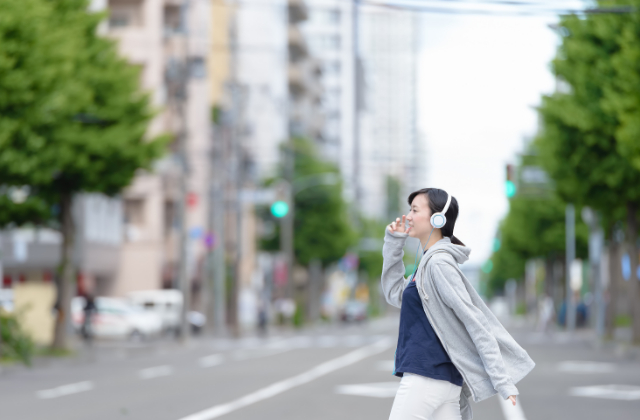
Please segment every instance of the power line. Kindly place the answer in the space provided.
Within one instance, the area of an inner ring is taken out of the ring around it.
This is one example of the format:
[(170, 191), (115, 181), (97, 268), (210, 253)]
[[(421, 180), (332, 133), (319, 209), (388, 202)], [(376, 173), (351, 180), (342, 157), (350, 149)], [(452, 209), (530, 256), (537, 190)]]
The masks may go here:
[[(552, 7), (548, 8), (538, 8), (538, 6), (552, 6), (548, 3), (541, 4), (536, 2), (508, 0), (487, 0), (479, 2), (471, 2), (467, 0), (425, 0), (418, 3), (411, 0), (403, 0), (386, 2), (371, 0), (360, 0), (360, 13), (373, 14), (380, 12), (371, 8), (385, 9), (426, 14), (448, 14), (494, 16), (531, 16), (605, 14), (627, 14), (637, 11), (634, 7), (625, 5), (609, 7), (577, 9)], [(212, 6), (221, 7), (236, 7), (240, 8), (259, 7), (284, 10), (289, 5), (267, 1), (246, 1), (233, 3), (235, 5), (225, 5), (213, 3)], [(305, 4), (306, 9), (318, 11), (335, 11), (340, 5), (325, 5)], [(449, 7), (436, 5), (444, 2), (450, 4), (475, 6), (477, 8), (470, 9), (462, 7)], [(476, 6), (497, 6), (505, 7), (505, 10), (486, 9), (480, 9)], [(433, 5), (425, 5), (425, 2), (437, 3)]]

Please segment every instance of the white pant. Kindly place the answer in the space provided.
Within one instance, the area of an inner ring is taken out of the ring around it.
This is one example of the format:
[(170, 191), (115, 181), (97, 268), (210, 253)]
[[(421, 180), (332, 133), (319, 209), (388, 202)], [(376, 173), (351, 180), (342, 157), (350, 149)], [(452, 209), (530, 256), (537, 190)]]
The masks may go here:
[(409, 373), (404, 373), (393, 404), (389, 420), (461, 420), (459, 400), (461, 392), (461, 387), (444, 380), (438, 380)]

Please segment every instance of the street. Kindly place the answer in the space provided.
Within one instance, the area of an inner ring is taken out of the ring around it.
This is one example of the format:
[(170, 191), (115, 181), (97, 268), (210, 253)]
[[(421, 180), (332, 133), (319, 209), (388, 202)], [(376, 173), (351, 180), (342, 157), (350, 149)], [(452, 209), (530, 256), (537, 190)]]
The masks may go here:
[[(389, 317), (366, 324), (318, 328), (298, 335), (291, 333), (263, 338), (225, 339), (193, 339), (187, 346), (133, 345), (118, 347), (98, 344), (95, 355), (81, 354), (74, 360), (38, 368), (9, 370), (0, 375), (0, 407), (2, 420), (45, 419), (106, 419), (201, 420), (219, 418), (234, 420), (257, 419), (387, 419), (399, 379), (391, 375), (397, 318)], [(617, 357), (611, 350), (594, 350), (586, 339), (568, 339), (559, 332), (552, 338), (518, 329), (513, 333), (537, 363), (535, 370), (519, 384), (520, 395), (517, 408), (502, 405), (496, 396), (473, 406), (474, 418), (482, 420), (506, 419), (635, 419), (640, 408), (640, 362)], [(611, 385), (619, 387), (592, 388)]]

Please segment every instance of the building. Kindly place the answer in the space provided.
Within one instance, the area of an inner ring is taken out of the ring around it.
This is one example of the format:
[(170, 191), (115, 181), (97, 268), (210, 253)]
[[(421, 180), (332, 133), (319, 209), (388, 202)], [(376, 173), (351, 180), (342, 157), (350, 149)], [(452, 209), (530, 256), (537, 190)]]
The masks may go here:
[(356, 146), (354, 140), (356, 118), (355, 81), (354, 6), (353, 2), (337, 0), (307, 0), (308, 18), (300, 26), (308, 45), (309, 53), (321, 66), (321, 100), (324, 124), (319, 144), (324, 157), (336, 163), (339, 167), (344, 180), (345, 196), (349, 201), (354, 201), (356, 193), (356, 169), (355, 160)]
[(427, 179), (419, 169), (425, 154), (416, 128), (417, 106), (417, 67), (418, 17), (409, 11), (365, 5), (355, 6), (355, 2), (335, 0), (308, 0), (309, 18), (302, 26), (309, 45), (311, 55), (319, 60), (322, 66), (322, 101), (325, 117), (322, 148), (325, 156), (338, 164), (345, 182), (345, 197), (350, 201), (358, 201), (358, 206), (368, 217), (387, 218), (388, 202), (397, 198), (388, 196), (390, 176), (403, 187), (399, 195), (403, 197), (411, 191), (424, 186)]
[(425, 151), (417, 130), (417, 59), (419, 32), (419, 16), (409, 11), (375, 7), (363, 7), (360, 16), (360, 54), (364, 74), (363, 93), (366, 109), (362, 114), (360, 125), (359, 185), (362, 190), (360, 207), (366, 210), (369, 216), (386, 219), (387, 201), (398, 197), (388, 197), (388, 185), (390, 176), (401, 185), (400, 196), (403, 202), (410, 192), (426, 186), (426, 171), (424, 171)]

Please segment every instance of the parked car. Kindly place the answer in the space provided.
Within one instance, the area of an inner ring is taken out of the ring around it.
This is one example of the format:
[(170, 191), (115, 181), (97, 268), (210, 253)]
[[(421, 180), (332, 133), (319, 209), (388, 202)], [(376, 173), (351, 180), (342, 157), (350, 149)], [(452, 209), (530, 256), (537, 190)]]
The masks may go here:
[(162, 330), (165, 332), (175, 332), (179, 329), (183, 302), (183, 294), (178, 290), (169, 289), (171, 290), (143, 290), (130, 292), (126, 296), (127, 300), (132, 304), (141, 308), (144, 312), (157, 315), (162, 321)]
[(366, 320), (367, 316), (367, 304), (361, 301), (355, 300), (350, 300), (346, 302), (341, 314), (342, 321), (347, 322), (360, 322)]
[(0, 289), (0, 308), (7, 312), (13, 312), (14, 308), (14, 304), (13, 291), (12, 289)]
[[(162, 320), (159, 316), (147, 312), (123, 299), (107, 297), (96, 297), (95, 302), (96, 308), (91, 320), (91, 333), (94, 338), (114, 338), (145, 339), (159, 335), (162, 330)], [(74, 326), (79, 333), (84, 322), (84, 309), (86, 301), (84, 297), (74, 297), (72, 301), (72, 320)]]

